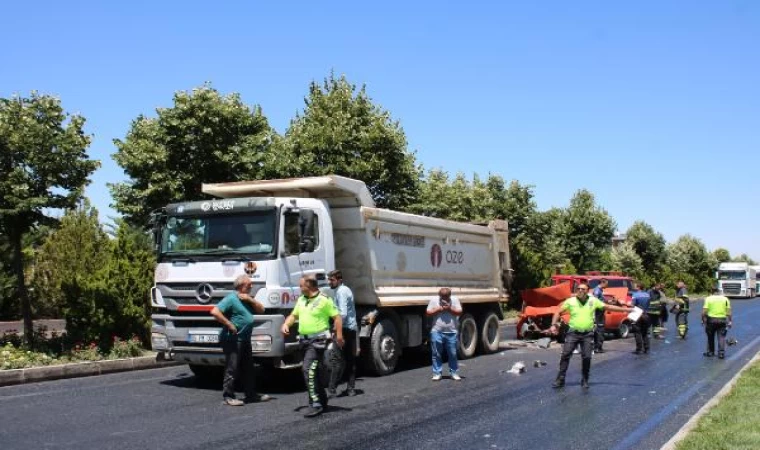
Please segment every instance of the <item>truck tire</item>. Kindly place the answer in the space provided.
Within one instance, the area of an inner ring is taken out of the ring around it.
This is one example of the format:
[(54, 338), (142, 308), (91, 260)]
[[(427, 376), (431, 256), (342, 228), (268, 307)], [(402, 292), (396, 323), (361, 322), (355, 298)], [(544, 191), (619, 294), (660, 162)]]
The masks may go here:
[(222, 381), (224, 374), (224, 367), (218, 366), (212, 366), (194, 365), (192, 364), (188, 366), (192, 372), (197, 380), (201, 383), (219, 383)]
[(381, 376), (387, 375), (395, 371), (399, 356), (400, 344), (396, 328), (392, 320), (386, 318), (377, 323), (372, 331), (369, 346), (369, 354), (365, 355), (365, 364), (370, 371), (376, 375)]
[(491, 311), (487, 311), (479, 316), (477, 326), (479, 339), (478, 340), (478, 352), (481, 354), (489, 354), (497, 352), (499, 348), (500, 336), (500, 326), (497, 314)]
[(471, 314), (467, 313), (460, 318), (458, 338), (457, 353), (459, 359), (467, 359), (474, 356), (477, 348), (478, 341), (477, 324), (474, 318)]

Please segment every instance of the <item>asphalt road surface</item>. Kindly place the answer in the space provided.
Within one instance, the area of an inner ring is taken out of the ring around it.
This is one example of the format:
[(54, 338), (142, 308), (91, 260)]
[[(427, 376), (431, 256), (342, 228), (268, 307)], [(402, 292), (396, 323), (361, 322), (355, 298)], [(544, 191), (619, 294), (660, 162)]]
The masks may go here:
[[(580, 359), (577, 354), (571, 362), (567, 386), (558, 392), (549, 387), (556, 374), (559, 349), (517, 349), (464, 361), (461, 372), (465, 379), (459, 383), (449, 379), (431, 383), (428, 362), (408, 358), (402, 371), (383, 378), (362, 377), (358, 382), (359, 396), (334, 399), (329, 412), (315, 419), (304, 419), (296, 409), (307, 401), (295, 377), (282, 376), (264, 383), (261, 390), (276, 397), (272, 402), (235, 408), (222, 405), (220, 386), (200, 385), (185, 367), (177, 367), (0, 388), (0, 446), (3, 450), (40, 448), (113, 449), (194, 449), (281, 448), (314, 449), (341, 448), (382, 449), (410, 448), (419, 449), (658, 449), (760, 349), (760, 300), (734, 300), (735, 328), (729, 333), (740, 342), (729, 349), (726, 360), (702, 358), (706, 338), (699, 324), (700, 302), (693, 306), (690, 318), (691, 329), (686, 340), (677, 340), (671, 318), (666, 340), (654, 341), (651, 355), (632, 355), (633, 339), (608, 341), (606, 354), (594, 356), (590, 390), (580, 389)], [(529, 366), (523, 375), (502, 373), (519, 360)], [(548, 366), (533, 369), (533, 360), (547, 360)]]

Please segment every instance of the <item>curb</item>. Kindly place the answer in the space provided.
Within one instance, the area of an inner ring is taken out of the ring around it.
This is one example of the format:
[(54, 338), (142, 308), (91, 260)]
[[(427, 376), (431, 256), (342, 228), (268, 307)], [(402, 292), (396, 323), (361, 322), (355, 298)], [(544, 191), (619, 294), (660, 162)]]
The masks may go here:
[(673, 437), (660, 448), (660, 450), (675, 450), (678, 443), (687, 437), (689, 432), (695, 428), (699, 420), (705, 415), (725, 397), (733, 388), (737, 383), (739, 378), (751, 365), (760, 360), (760, 351), (745, 364), (723, 388), (719, 391), (689, 419)]
[(0, 370), (0, 386), (7, 386), (53, 380), (93, 376), (121, 372), (175, 366), (184, 364), (175, 361), (159, 360), (157, 354), (140, 357), (123, 359), (73, 363), (69, 364), (18, 369)]

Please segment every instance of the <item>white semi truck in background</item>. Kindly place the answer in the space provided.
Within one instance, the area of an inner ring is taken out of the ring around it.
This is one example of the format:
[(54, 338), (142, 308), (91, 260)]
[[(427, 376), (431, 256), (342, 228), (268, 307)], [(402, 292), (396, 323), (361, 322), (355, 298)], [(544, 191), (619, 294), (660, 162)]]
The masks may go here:
[(378, 375), (392, 373), (404, 349), (424, 345), (430, 327), (424, 309), (441, 287), (449, 287), (460, 300), (464, 311), (460, 319), (459, 355), (464, 358), (497, 351), (499, 343), (499, 321), (502, 317), (501, 303), (507, 301), (510, 266), (507, 223), (499, 219), (483, 225), (456, 222), (376, 208), (369, 191), (363, 182), (337, 176), (202, 185), (203, 192), (219, 199), (170, 204), (154, 216), (154, 234), (158, 258), (152, 292), (152, 347), (166, 358), (187, 363), (198, 377), (210, 376), (224, 363), (219, 341), (221, 326), (208, 313), (230, 291), (235, 277), (245, 273), (253, 279), (252, 295), (266, 306), (266, 313), (256, 315), (251, 343), (256, 361), (276, 369), (301, 367), (302, 355), (294, 334), (283, 336), (279, 329), (300, 295), (298, 286), (301, 276), (312, 276), (327, 290), (327, 273), (337, 268), (343, 272), (345, 282), (353, 291), (357, 309), (361, 357), (366, 367)]
[(755, 296), (760, 296), (760, 265), (752, 265), (754, 266), (749, 266), (750, 270), (754, 270), (756, 275), (755, 276)]
[(750, 266), (745, 262), (722, 262), (719, 266), (716, 276), (719, 289), (725, 296), (734, 297), (752, 298), (756, 295), (757, 277), (755, 266)]

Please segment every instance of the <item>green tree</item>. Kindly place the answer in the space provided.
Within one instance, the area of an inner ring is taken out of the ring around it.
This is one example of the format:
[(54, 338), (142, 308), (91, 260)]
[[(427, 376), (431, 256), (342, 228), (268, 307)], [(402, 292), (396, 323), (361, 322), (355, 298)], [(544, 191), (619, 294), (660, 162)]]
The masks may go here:
[(664, 236), (654, 230), (652, 226), (642, 221), (637, 221), (626, 231), (626, 241), (639, 257), (643, 270), (648, 276), (651, 279), (655, 278), (660, 272), (665, 261), (666, 255), (665, 249), (666, 243)]
[(560, 237), (564, 252), (574, 267), (581, 272), (597, 268), (601, 261), (602, 254), (610, 245), (616, 226), (614, 219), (602, 208), (595, 203), (594, 195), (586, 190), (579, 190), (571, 199), (569, 207), (563, 211), (560, 232)]
[(121, 221), (118, 226), (115, 239), (109, 242), (107, 248), (107, 260), (104, 266), (88, 277), (80, 277), (62, 282), (63, 308), (67, 324), (67, 332), (73, 341), (97, 342), (102, 349), (108, 350), (113, 343), (113, 337), (128, 338), (136, 334), (147, 345), (149, 338), (150, 301), (149, 296), (155, 262), (149, 238), (141, 228), (130, 225), (125, 221)]
[(29, 341), (32, 337), (32, 307), (25, 279), (23, 249), (23, 236), (37, 225), (55, 222), (48, 214), (53, 210), (74, 207), (79, 200), (91, 174), (98, 168), (99, 162), (90, 159), (86, 151), (91, 139), (83, 130), (85, 119), (78, 115), (68, 115), (63, 109), (59, 99), (33, 92), (30, 97), (16, 97), (0, 99), (0, 167), (2, 171), (0, 178), (0, 229), (7, 234), (12, 257), (12, 268), (15, 278), (15, 291), (20, 300), (24, 322), (25, 338)]
[(402, 209), (413, 203), (418, 194), (420, 170), (416, 165), (414, 154), (407, 149), (406, 137), (399, 123), (393, 120), (388, 112), (375, 105), (367, 94), (365, 86), (359, 89), (343, 77), (337, 78), (332, 74), (321, 84), (312, 81), (305, 102), (305, 110), (293, 119), (276, 154), (284, 176), (314, 176), (332, 174), (341, 175), (365, 181), (378, 207)]
[(47, 310), (56, 311), (62, 310), (64, 302), (62, 287), (64, 283), (81, 283), (90, 279), (108, 263), (110, 247), (109, 238), (99, 222), (98, 211), (85, 201), (75, 209), (67, 210), (61, 220), (60, 227), (49, 235), (44, 241), (37, 254), (33, 282), (39, 301)]
[[(643, 261), (631, 242), (626, 242), (612, 249), (610, 256), (611, 262), (613, 270), (622, 271), (631, 276), (641, 280), (645, 270), (644, 269)], [(647, 280), (642, 280), (643, 281), (647, 282)]]
[(723, 248), (719, 248), (713, 251), (713, 257), (720, 263), (724, 262), (728, 262), (732, 260), (730, 253), (727, 249)]
[(667, 274), (671, 285), (680, 280), (685, 281), (692, 291), (704, 292), (709, 290), (713, 283), (714, 273), (718, 263), (714, 256), (708, 252), (705, 246), (699, 239), (687, 234), (678, 238), (675, 242), (667, 246)]
[(150, 212), (171, 202), (201, 198), (201, 184), (263, 178), (267, 155), (274, 133), (259, 107), (250, 108), (244, 104), (238, 94), (222, 95), (208, 84), (190, 91), (175, 92), (172, 107), (157, 109), (157, 117), (149, 118), (141, 115), (134, 120), (124, 140), (114, 139), (117, 150), (113, 157), (130, 178), (127, 182), (108, 185), (115, 201), (114, 206), (131, 224), (143, 227), (147, 225)]
[(757, 264), (755, 260), (754, 260), (745, 253), (744, 253), (733, 259), (733, 261), (740, 262), (746, 262), (750, 265), (755, 265)]

